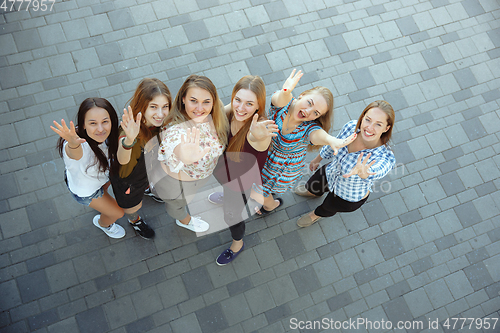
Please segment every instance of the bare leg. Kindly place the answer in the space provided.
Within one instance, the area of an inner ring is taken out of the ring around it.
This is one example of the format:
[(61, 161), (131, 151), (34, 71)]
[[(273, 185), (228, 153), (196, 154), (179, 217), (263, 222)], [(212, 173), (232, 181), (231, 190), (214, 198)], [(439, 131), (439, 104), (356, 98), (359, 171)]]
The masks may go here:
[(191, 216), (188, 214), (184, 219), (180, 220), (179, 221), (184, 224), (186, 225), (189, 224), (190, 220), (191, 220)]
[[(252, 189), (251, 198), (253, 199), (263, 206), (263, 208), (269, 211), (270, 211), (276, 208), (280, 205), (279, 201), (274, 199), (272, 194), (266, 197), (256, 192)], [(260, 215), (262, 215), (261, 214), (260, 210), (256, 207), (255, 212)]]
[(309, 217), (310, 217), (312, 221), (314, 221), (319, 218), (321, 217), (317, 215), (314, 213), (314, 209), (313, 211), (309, 212)]
[(127, 214), (132, 214), (136, 212), (141, 208), (142, 208), (142, 200), (139, 204), (131, 208), (125, 208), (123, 209), (126, 215)]
[(267, 197), (265, 197), (263, 207), (264, 208), (269, 211), (274, 209), (278, 207), (280, 204), (281, 203), (277, 200), (275, 200), (271, 194)]
[(233, 253), (236, 253), (240, 251), (243, 246), (243, 240), (234, 240), (234, 238), (230, 247), (231, 251), (233, 251)]
[(99, 221), (99, 225), (103, 227), (108, 227), (114, 223), (115, 223), (117, 219), (123, 217), (124, 213), (123, 209), (119, 207), (114, 198), (109, 195), (105, 189), (102, 197), (92, 200), (89, 206), (94, 209), (101, 213), (101, 216)]

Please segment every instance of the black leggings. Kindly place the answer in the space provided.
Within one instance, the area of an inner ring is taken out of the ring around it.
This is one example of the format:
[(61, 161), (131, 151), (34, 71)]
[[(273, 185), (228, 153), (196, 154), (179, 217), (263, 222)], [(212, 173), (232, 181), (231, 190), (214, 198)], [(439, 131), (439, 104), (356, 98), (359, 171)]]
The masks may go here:
[(321, 196), (328, 191), (328, 194), (321, 205), (316, 208), (314, 212), (317, 216), (326, 217), (334, 216), (338, 212), (352, 212), (360, 208), (367, 200), (368, 196), (357, 202), (352, 202), (342, 199), (333, 192), (330, 192), (326, 175), (326, 169), (327, 165), (322, 166), (324, 167), (319, 168), (307, 182), (305, 186), (308, 191), (317, 196)]
[(248, 215), (246, 209), (247, 200), (250, 196), (250, 190), (246, 191), (249, 193), (243, 193), (234, 191), (223, 185), (224, 199), (223, 203), (224, 219), (227, 225), (228, 224), (231, 235), (233, 239), (238, 241), (242, 239), (245, 233), (245, 226), (244, 217)]

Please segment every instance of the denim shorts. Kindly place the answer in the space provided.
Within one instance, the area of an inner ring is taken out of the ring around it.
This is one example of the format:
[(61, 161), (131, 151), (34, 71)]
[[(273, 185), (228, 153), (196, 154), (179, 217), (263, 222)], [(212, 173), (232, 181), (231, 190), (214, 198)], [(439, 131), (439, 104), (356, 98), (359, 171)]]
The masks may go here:
[(77, 202), (84, 205), (89, 206), (92, 200), (92, 199), (96, 199), (102, 197), (104, 192), (103, 186), (97, 190), (92, 194), (89, 196), (85, 197), (81, 197), (75, 194), (70, 190), (67, 179), (66, 172), (65, 170), (64, 176), (64, 180), (70, 193)]
[(92, 199), (96, 199), (102, 197), (104, 192), (103, 187), (101, 187), (95, 192), (89, 196), (85, 197), (81, 197), (77, 195), (70, 191), (71, 194), (75, 200), (79, 203), (84, 205), (89, 206), (92, 200)]

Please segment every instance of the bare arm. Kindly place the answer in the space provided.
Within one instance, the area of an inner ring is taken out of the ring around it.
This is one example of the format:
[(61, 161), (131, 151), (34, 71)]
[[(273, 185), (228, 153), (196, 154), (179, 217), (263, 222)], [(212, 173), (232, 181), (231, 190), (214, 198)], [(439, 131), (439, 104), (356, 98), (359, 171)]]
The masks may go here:
[(75, 126), (71, 120), (69, 129), (63, 118), (61, 120), (61, 124), (59, 124), (55, 121), (53, 121), (55, 127), (50, 126), (51, 129), (67, 142), (65, 148), (65, 152), (68, 157), (75, 160), (80, 160), (83, 155), (83, 149), (80, 145), (86, 141), (86, 140), (79, 137), (76, 133)]
[(131, 146), (139, 133), (140, 129), (141, 113), (137, 113), (137, 120), (134, 122), (132, 109), (128, 105), (128, 111), (124, 108), (124, 114), (122, 120), (120, 124), (126, 135), (125, 137), (121, 139), (118, 146), (117, 157), (118, 162), (122, 165), (125, 165), (129, 163), (131, 155), (131, 149), (127, 149), (122, 145), (124, 144), (127, 146)]
[(293, 96), (292, 93), (293, 90), (299, 81), (303, 74), (300, 69), (296, 74), (296, 69), (294, 69), (283, 85), (283, 89), (278, 91), (274, 93), (271, 99), (272, 104), (277, 107), (280, 108), (285, 106), (289, 103)]
[(334, 151), (335, 156), (339, 149), (349, 144), (356, 138), (357, 134), (355, 133), (343, 140), (332, 136), (322, 129), (312, 131), (309, 137), (310, 140), (313, 145), (329, 145)]

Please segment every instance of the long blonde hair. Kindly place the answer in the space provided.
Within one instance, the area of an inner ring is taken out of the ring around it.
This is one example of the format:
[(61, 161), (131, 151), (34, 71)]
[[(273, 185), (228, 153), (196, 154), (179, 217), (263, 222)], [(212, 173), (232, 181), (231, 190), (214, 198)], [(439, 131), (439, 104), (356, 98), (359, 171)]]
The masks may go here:
[[(327, 111), (322, 115), (318, 118), (314, 120), (322, 129), (329, 133), (333, 122), (333, 118), (334, 114), (333, 112), (334, 104), (334, 99), (333, 95), (329, 89), (323, 86), (317, 86), (307, 90), (303, 92), (299, 95), (299, 99), (300, 98), (305, 95), (313, 93), (317, 93), (321, 95), (325, 100), (327, 104)], [(308, 145), (307, 151), (313, 151), (318, 150), (321, 146), (312, 145)]]
[(225, 146), (228, 140), (229, 123), (221, 101), (218, 96), (216, 88), (212, 82), (208, 77), (192, 74), (185, 81), (179, 90), (175, 98), (172, 108), (169, 113), (164, 122), (164, 124), (169, 124), (169, 125), (185, 123), (191, 120), (186, 111), (183, 99), (186, 95), (189, 88), (197, 87), (205, 90), (209, 92), (213, 100), (212, 110), (210, 114), (212, 118), (214, 127), (220, 143)]
[[(230, 123), (234, 116), (233, 107), (232, 103), (239, 90), (243, 89), (247, 89), (251, 91), (256, 95), (258, 107), (256, 112), (259, 116), (259, 120), (266, 119), (265, 112), (266, 91), (264, 81), (258, 76), (248, 75), (241, 78), (235, 85), (232, 92), (231, 101), (231, 112), (229, 116)], [(252, 115), (234, 137), (230, 140), (226, 152), (233, 152), (229, 155), (230, 159), (236, 162), (240, 162), (240, 152), (242, 151), (248, 132), (250, 129), (253, 115)]]

